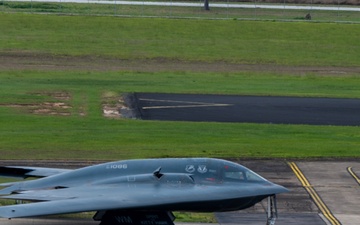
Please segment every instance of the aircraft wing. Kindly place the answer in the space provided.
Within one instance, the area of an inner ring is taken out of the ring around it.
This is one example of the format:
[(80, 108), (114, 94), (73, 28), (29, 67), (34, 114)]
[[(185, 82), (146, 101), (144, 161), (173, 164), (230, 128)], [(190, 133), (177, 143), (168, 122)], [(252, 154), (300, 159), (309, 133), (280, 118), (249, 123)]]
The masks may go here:
[[(25, 191), (17, 194), (1, 197), (9, 199), (39, 200), (44, 202), (22, 204), (0, 207), (0, 217), (6, 218), (27, 217), (31, 217), (58, 214), (76, 213), (80, 212), (122, 209), (135, 209), (153, 207), (174, 203), (174, 199), (167, 194), (159, 194), (157, 189), (137, 188), (135, 192), (131, 191), (125, 191), (121, 186), (117, 185), (112, 187), (100, 187), (96, 186), (67, 188), (54, 190)], [(180, 192), (185, 192), (179, 189)]]
[(71, 171), (70, 169), (47, 168), (41, 167), (33, 167), (5, 166), (1, 166), (0, 169), (0, 176), (11, 177), (19, 178), (38, 177), (36, 178), (46, 177), (66, 172)]
[[(222, 200), (226, 198), (222, 192), (213, 192), (210, 196), (204, 187), (199, 186), (183, 188), (171, 187), (164, 188), (156, 186), (130, 187), (123, 185), (88, 185), (88, 186), (48, 190), (41, 190), (25, 191), (15, 194), (7, 196), (2, 196), (2, 198), (32, 200), (45, 201), (41, 202), (13, 205), (0, 207), (0, 217), (6, 218), (27, 217), (31, 217), (58, 214), (76, 213), (80, 212), (93, 211), (122, 210), (165, 209), (176, 209), (181, 210), (181, 208), (175, 208), (186, 204), (191, 205), (192, 202)], [(245, 197), (254, 195), (254, 188), (249, 188), (248, 190), (240, 193), (237, 197)]]

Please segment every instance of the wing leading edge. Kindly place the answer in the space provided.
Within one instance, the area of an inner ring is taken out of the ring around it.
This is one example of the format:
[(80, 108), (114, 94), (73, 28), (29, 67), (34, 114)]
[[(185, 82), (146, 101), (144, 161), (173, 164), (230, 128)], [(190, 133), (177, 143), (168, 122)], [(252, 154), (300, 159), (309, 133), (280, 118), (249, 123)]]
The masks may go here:
[(71, 171), (70, 169), (47, 168), (43, 167), (23, 167), (5, 166), (1, 166), (0, 169), (0, 176), (8, 177), (23, 178), (27, 178), (32, 177), (39, 178), (51, 176), (66, 172)]
[[(62, 214), (92, 211), (124, 210), (145, 210), (149, 209), (156, 210), (177, 211), (181, 210), (188, 211), (193, 211), (198, 208), (204, 211), (219, 211), (218, 207), (230, 199), (234, 207), (240, 207), (245, 198), (247, 202), (255, 197), (261, 199), (267, 196), (275, 194), (284, 191), (284, 189), (276, 185), (269, 189), (265, 188), (259, 189), (254, 186), (248, 186), (244, 191), (230, 197), (223, 193), (219, 187), (218, 192), (214, 192), (210, 195), (203, 186), (189, 186), (186, 188), (177, 188), (173, 186), (162, 188), (155, 186), (149, 187), (136, 187), (130, 188), (124, 185), (118, 185), (110, 186), (106, 185), (94, 186), (85, 186), (70, 188), (47, 190), (41, 190), (25, 191), (1, 197), (4, 198), (45, 201), (41, 202), (15, 205), (0, 207), (0, 217), (8, 218), (25, 217), (32, 217), (56, 214)], [(230, 192), (236, 192), (236, 188), (227, 190)], [(256, 194), (259, 190), (262, 194)]]

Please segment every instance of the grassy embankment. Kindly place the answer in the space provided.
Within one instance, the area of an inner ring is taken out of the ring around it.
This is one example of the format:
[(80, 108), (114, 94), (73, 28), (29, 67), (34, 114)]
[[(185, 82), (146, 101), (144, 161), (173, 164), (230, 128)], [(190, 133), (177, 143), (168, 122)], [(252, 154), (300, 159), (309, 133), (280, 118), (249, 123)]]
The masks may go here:
[[(207, 123), (116, 120), (103, 118), (101, 114), (102, 96), (109, 93), (138, 92), (209, 93), (226, 94), (313, 96), (359, 98), (359, 74), (338, 75), (309, 73), (301, 75), (287, 74), (275, 74), (267, 72), (209, 73), (179, 72), (146, 73), (126, 72), (56, 71), (25, 71), (24, 70), (0, 71), (0, 104), (35, 103), (55, 100), (48, 97), (40, 96), (32, 93), (59, 91), (68, 92), (72, 98), (66, 102), (71, 106), (71, 116), (47, 116), (31, 115), (23, 109), (0, 106), (0, 141), (1, 159), (101, 159), (108, 160), (129, 158), (198, 156), (221, 157), (359, 157), (360, 127), (289, 125), (231, 123)], [(359, 43), (360, 30), (358, 25), (221, 21), (207, 21), (152, 19), (126, 19), (103, 17), (77, 17), (33, 15), (0, 14), (2, 31), (0, 35), (0, 51), (36, 54), (109, 57), (132, 59), (162, 58), (168, 60), (228, 61), (236, 63), (329, 66), (359, 66)], [(86, 116), (80, 116), (80, 111), (84, 111)]]

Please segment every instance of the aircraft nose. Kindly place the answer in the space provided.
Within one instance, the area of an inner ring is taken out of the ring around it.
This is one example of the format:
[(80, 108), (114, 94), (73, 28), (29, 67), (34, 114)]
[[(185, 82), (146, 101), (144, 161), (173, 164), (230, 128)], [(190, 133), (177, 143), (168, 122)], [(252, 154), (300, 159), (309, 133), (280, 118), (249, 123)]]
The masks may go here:
[(288, 191), (290, 190), (282, 186), (277, 184), (271, 183), (272, 188), (271, 188), (273, 192), (273, 194), (277, 194), (290, 192)]

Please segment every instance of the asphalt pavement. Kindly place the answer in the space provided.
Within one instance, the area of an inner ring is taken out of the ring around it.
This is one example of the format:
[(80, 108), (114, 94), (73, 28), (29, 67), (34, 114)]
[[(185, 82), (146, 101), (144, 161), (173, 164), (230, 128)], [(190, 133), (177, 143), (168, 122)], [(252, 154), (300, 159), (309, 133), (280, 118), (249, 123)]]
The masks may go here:
[(137, 108), (141, 119), (148, 120), (192, 121), (223, 122), (269, 123), (280, 124), (298, 124), (321, 125), (335, 125), (356, 126), (360, 126), (360, 99), (322, 98), (279, 97), (253, 96), (223, 95), (204, 95), (182, 94), (136, 93), (135, 96)]

